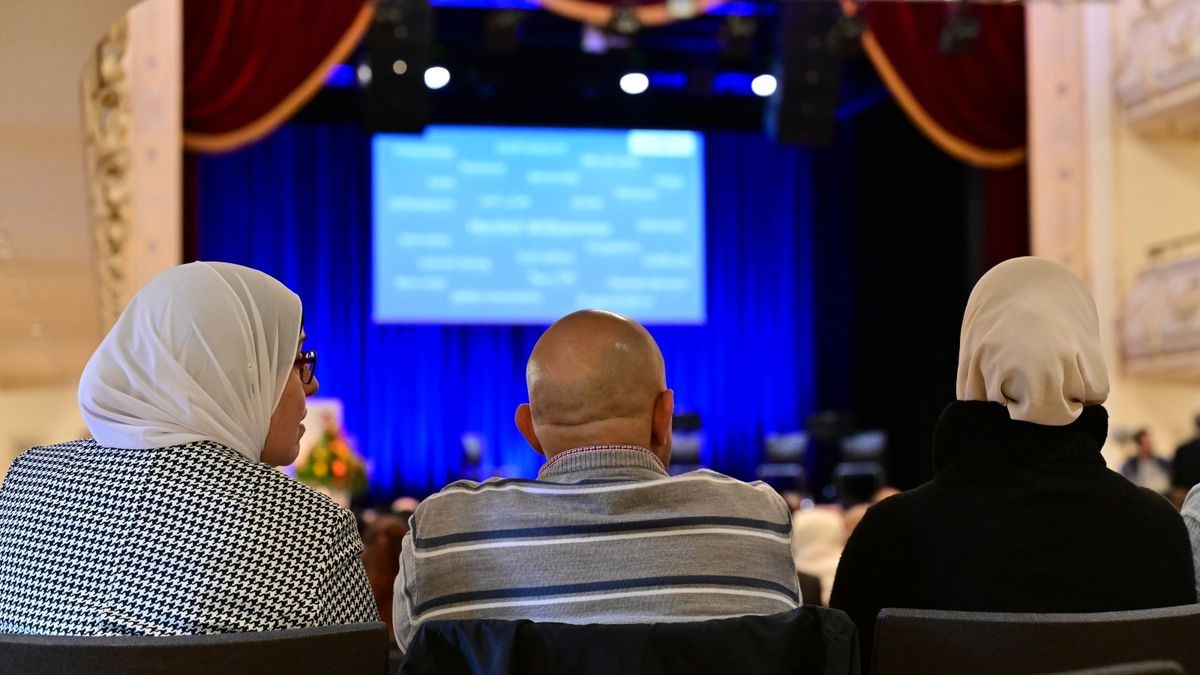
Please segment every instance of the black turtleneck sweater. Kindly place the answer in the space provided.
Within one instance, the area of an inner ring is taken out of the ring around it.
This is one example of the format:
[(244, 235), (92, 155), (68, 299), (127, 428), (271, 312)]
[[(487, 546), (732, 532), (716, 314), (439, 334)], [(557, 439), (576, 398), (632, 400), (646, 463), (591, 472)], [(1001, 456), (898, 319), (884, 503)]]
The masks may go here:
[(848, 612), (860, 630), (864, 669), (868, 673), (876, 615), (885, 607), (1004, 612), (1092, 612), (1155, 608), (1196, 602), (1190, 543), (1182, 518), (1162, 496), (1135, 486), (1107, 468), (1100, 452), (1107, 433), (1107, 412), (1100, 406), (1087, 407), (1074, 423), (1060, 428), (1010, 420), (1004, 405), (986, 402), (954, 402), (945, 409), (934, 433), (934, 479), (919, 488), (887, 499), (870, 508), (842, 552), (830, 605)]

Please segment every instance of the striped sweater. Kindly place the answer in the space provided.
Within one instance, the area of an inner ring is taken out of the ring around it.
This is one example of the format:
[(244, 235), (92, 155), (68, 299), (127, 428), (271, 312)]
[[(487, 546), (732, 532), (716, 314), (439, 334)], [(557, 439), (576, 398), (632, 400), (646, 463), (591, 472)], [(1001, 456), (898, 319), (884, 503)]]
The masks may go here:
[(659, 460), (647, 450), (632, 446), (593, 446), (558, 454), (544, 465), (537, 480), (497, 479), (455, 482), (422, 503), (412, 517), (402, 551), (400, 572), (396, 579), (393, 612), (398, 643), (405, 650), (420, 624), (426, 620), (463, 618), (520, 619), (574, 623), (642, 623), (696, 620), (787, 611), (801, 604), (790, 548), (790, 514), (783, 500), (764, 483), (748, 484), (714, 472), (701, 470), (670, 478)]

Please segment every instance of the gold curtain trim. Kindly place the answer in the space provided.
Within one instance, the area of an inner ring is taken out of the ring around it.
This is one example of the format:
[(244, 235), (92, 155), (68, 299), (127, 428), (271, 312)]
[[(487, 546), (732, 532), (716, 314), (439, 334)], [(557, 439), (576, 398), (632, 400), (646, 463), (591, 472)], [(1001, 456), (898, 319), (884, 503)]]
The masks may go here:
[(358, 44), (369, 26), (374, 12), (374, 0), (366, 0), (351, 25), (329, 53), (306, 79), (278, 104), (259, 118), (237, 129), (217, 134), (185, 132), (183, 136), (185, 150), (204, 153), (216, 153), (229, 151), (258, 140), (267, 135), (290, 117), (309, 100), (323, 86), (329, 70), (332, 66), (343, 61)]
[(1003, 169), (1015, 167), (1026, 161), (1027, 153), (1025, 146), (1004, 150), (989, 150), (957, 137), (937, 123), (921, 105), (897, 72), (871, 31), (867, 30), (862, 37), (863, 47), (885, 84), (912, 122), (941, 149), (957, 159), (980, 168), (989, 169)]

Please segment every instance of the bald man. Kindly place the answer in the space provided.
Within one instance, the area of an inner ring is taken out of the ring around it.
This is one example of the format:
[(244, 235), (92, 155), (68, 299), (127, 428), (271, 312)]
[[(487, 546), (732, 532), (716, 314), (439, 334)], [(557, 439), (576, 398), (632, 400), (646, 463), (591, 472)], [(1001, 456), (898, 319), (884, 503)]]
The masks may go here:
[(674, 393), (667, 387), (663, 357), (651, 335), (638, 323), (617, 314), (587, 309), (561, 318), (542, 335), (529, 357), (526, 374), (530, 402), (517, 407), (515, 424), (533, 449), (547, 459), (536, 480), (500, 479), (455, 482), (422, 503), (411, 519), (411, 531), (404, 542), (394, 596), (393, 617), (398, 644), (405, 650), (420, 624), (433, 619), (482, 618), (577, 623), (652, 623), (783, 612), (799, 606), (800, 598), (790, 548), (791, 514), (780, 496), (762, 483), (747, 484), (708, 470), (668, 477)]

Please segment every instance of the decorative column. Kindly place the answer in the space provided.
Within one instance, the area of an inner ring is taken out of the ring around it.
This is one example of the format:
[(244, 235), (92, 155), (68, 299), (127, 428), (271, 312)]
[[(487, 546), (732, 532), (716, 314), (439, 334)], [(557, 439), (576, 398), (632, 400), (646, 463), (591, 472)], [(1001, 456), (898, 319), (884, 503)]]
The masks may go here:
[(85, 124), (85, 156), (89, 198), (89, 214), (96, 243), (101, 315), (105, 330), (112, 325), (132, 295), (154, 275), (180, 262), (182, 253), (182, 152), (182, 0), (145, 0), (117, 20), (99, 42), (81, 77), (81, 95)]

